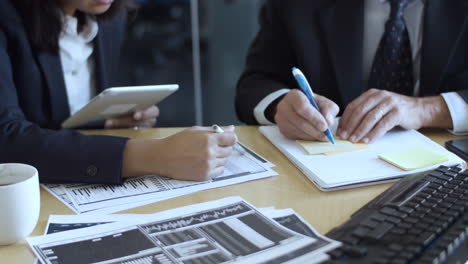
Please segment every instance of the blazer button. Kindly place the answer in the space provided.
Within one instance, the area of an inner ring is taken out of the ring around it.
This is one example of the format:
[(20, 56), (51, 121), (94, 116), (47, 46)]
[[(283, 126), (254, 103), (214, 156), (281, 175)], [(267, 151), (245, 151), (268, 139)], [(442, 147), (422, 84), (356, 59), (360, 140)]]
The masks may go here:
[(92, 177), (97, 175), (98, 169), (95, 165), (90, 165), (89, 167), (88, 165), (86, 172), (87, 176), (88, 176)]

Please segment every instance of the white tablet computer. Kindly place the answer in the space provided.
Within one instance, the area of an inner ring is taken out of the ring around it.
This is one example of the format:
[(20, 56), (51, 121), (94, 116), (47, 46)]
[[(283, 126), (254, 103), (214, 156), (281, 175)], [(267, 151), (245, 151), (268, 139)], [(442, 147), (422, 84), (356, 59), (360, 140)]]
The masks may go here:
[(176, 91), (180, 86), (173, 84), (171, 85), (137, 86), (108, 88), (95, 97), (86, 105), (81, 109), (62, 123), (62, 128), (74, 128), (82, 126), (92, 122), (103, 120), (133, 113), (133, 112), (145, 109), (160, 102), (165, 98)]

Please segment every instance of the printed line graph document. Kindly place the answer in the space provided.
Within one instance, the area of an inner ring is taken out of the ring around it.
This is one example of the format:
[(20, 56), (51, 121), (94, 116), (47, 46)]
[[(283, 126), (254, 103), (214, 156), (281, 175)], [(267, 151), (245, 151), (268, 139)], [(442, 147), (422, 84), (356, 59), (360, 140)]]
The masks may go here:
[[(58, 232), (45, 236), (28, 238), (27, 241), (41, 263), (59, 264), (64, 263), (78, 264), (85, 263), (235, 263), (310, 263), (319, 256), (316, 252), (298, 252), (297, 250), (317, 242), (317, 239), (299, 234), (284, 227), (262, 214), (253, 206), (239, 197), (231, 197), (220, 200), (178, 208), (149, 216), (151, 220), (145, 216), (134, 219), (133, 223), (118, 222), (93, 226), (76, 230)], [(289, 260), (279, 261), (281, 257), (287, 255)]]
[(210, 180), (202, 182), (186, 181), (175, 180), (164, 177), (153, 175), (132, 178), (128, 179), (121, 185), (81, 184), (43, 185), (46, 189), (77, 213), (111, 213), (171, 198), (188, 194), (199, 191), (270, 177), (279, 175), (271, 169), (272, 164), (251, 151), (241, 151), (235, 150), (225, 166), (225, 170), (223, 174)]
[[(427, 171), (434, 169), (441, 165), (451, 166), (460, 165), (465, 168), (466, 162), (438, 144), (418, 132), (414, 130), (394, 130), (389, 132), (374, 143), (368, 145), (368, 148), (353, 152), (337, 154), (332, 156), (318, 155), (308, 155), (295, 141), (285, 138), (276, 126), (264, 126), (259, 128), (260, 132), (267, 138), (291, 161), (320, 189), (326, 191), (367, 185), (397, 180), (406, 175)], [(379, 154), (397, 152), (417, 147), (422, 147), (431, 151), (446, 155), (450, 159), (448, 161), (421, 169), (410, 171), (404, 171), (378, 158)]]

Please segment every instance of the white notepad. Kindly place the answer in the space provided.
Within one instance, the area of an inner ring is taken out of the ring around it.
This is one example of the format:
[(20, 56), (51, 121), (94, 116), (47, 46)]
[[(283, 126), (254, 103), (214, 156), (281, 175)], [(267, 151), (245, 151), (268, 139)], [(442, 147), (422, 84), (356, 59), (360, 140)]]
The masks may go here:
[[(374, 143), (369, 144), (368, 148), (359, 151), (339, 154), (331, 156), (319, 155), (309, 155), (293, 140), (288, 139), (282, 135), (276, 126), (263, 126), (258, 129), (266, 137), (317, 186), (320, 190), (327, 191), (349, 188), (393, 181), (395, 181), (407, 175), (431, 170), (436, 168), (441, 165), (449, 166), (460, 165), (465, 169), (466, 165), (465, 161), (415, 130), (395, 130), (388, 133), (383, 137)], [(397, 152), (415, 147), (423, 147), (429, 150), (449, 156), (449, 160), (445, 162), (421, 169), (409, 171), (404, 171), (378, 158), (378, 154)]]

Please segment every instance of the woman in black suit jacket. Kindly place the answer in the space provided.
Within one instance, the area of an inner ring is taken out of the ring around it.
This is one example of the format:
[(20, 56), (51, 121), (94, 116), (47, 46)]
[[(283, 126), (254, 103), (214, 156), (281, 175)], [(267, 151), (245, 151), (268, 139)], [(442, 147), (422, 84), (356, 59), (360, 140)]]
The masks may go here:
[[(87, 136), (73, 130), (60, 129), (60, 125), (70, 114), (66, 83), (62, 66), (59, 43), (64, 32), (64, 17), (69, 16), (77, 18), (77, 32), (83, 30), (90, 19), (97, 21), (98, 33), (92, 42), (93, 52), (91, 56), (95, 66), (90, 74), (97, 93), (110, 86), (114, 68), (117, 64), (124, 30), (126, 11), (131, 4), (128, 0), (0, 0), (0, 163), (15, 162), (27, 163), (39, 168), (41, 182), (120, 183), (123, 178), (151, 174), (156, 174), (183, 180), (203, 180), (221, 174), (227, 158), (232, 151), (231, 147), (237, 140), (232, 127), (227, 128), (227, 133), (217, 134), (213, 133), (207, 128), (192, 128), (164, 139), (136, 140), (126, 138), (107, 136)], [(107, 128), (114, 127), (153, 126), (159, 113), (155, 106), (144, 112), (106, 122)]]

